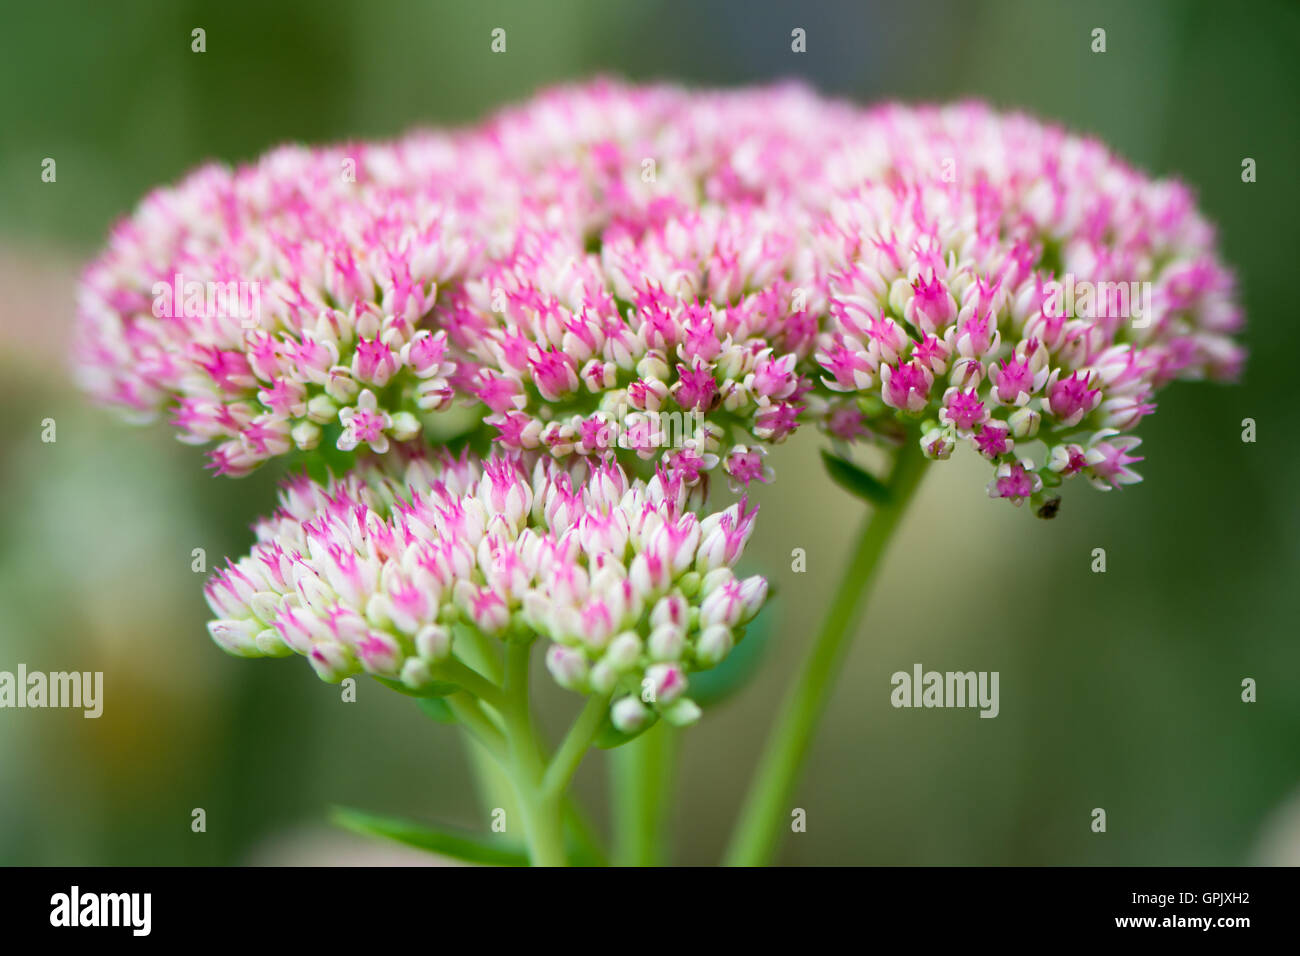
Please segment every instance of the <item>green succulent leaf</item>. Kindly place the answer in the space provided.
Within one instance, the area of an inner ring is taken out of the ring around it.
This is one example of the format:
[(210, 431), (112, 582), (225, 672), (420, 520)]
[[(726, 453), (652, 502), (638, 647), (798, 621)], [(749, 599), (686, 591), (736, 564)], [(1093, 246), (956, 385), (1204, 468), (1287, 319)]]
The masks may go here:
[(441, 723), (452, 725), (457, 724), (457, 719), (450, 707), (442, 697), (426, 697), (417, 699), (417, 704), (426, 716)]
[(632, 734), (625, 733), (614, 726), (607, 715), (594, 740), (595, 746), (601, 749), (608, 750), (615, 749), (635, 739), (648, 730), (658, 722), (657, 714), (641, 728)]
[(886, 504), (891, 499), (890, 491), (884, 483), (860, 467), (824, 449), (821, 455), (829, 475), (834, 482), (858, 498), (877, 504)]
[(435, 682), (417, 690), (409, 687), (399, 681), (387, 678), (375, 677), (377, 681), (387, 687), (407, 696), (423, 699), (444, 697), (462, 690), (459, 685), (449, 682)]
[(377, 815), (337, 806), (331, 813), (331, 819), (337, 825), (354, 833), (388, 839), (405, 845), (469, 863), (504, 866), (528, 866), (528, 856), (520, 849), (504, 844), (500, 840), (446, 826), (432, 827), (402, 819)]

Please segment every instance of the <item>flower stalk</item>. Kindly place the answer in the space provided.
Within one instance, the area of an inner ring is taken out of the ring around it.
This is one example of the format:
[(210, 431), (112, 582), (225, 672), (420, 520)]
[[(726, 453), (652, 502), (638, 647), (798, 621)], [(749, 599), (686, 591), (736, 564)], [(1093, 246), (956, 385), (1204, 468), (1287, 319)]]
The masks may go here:
[(506, 647), (505, 698), (502, 712), (512, 779), (515, 785), (531, 862), (536, 866), (566, 866), (559, 795), (549, 792), (545, 784), (546, 768), (542, 747), (532, 719), (528, 685), (530, 668), (531, 646), (527, 643), (515, 643)]
[(888, 496), (868, 518), (825, 615), (818, 634), (774, 724), (732, 838), (725, 860), (728, 865), (752, 866), (768, 864), (776, 852), (784, 820), (788, 818), (789, 801), (812, 738), (861, 617), (880, 561), (925, 471), (926, 461), (918, 444), (909, 438), (899, 449), (888, 484)]
[(611, 772), (615, 842), (614, 847), (614, 863), (623, 866), (660, 866), (668, 862), (669, 837), (667, 831), (669, 820), (669, 803), (674, 787), (679, 750), (679, 737), (673, 728), (660, 723), (629, 743), (611, 753)]

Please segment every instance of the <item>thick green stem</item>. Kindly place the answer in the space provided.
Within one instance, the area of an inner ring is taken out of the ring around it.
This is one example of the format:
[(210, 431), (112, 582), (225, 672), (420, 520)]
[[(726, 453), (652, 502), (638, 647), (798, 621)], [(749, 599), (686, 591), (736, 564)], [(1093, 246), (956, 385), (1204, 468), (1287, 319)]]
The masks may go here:
[(729, 865), (764, 865), (772, 860), (790, 813), (790, 801), (796, 777), (807, 754), (812, 734), (825, 708), (830, 691), (856, 630), (880, 559), (925, 470), (926, 462), (915, 439), (908, 438), (899, 450), (889, 482), (889, 498), (877, 507), (866, 523), (798, 677), (776, 718), (735, 830), (725, 861)]
[(674, 782), (677, 751), (677, 732), (661, 721), (635, 739), (611, 752), (611, 768), (613, 772), (613, 816), (615, 843), (613, 854), (615, 864), (625, 866), (658, 866), (668, 859), (667, 807)]
[(564, 847), (561, 810), (563, 801), (544, 794), (538, 785), (517, 779), (520, 811), (524, 818), (523, 823), (529, 851), (529, 857), (533, 866), (566, 866), (568, 862)]
[(467, 753), (474, 771), (481, 805), (487, 817), (498, 808), (505, 810), (509, 820), (518, 815), (517, 796), (502, 755), (490, 751), (471, 735), (466, 735), (464, 739)]
[[(503, 736), (496, 730), (497, 746), (489, 750), (474, 732), (467, 733), (465, 740), (468, 754), (478, 783), (479, 794), (484, 811), (489, 814), (499, 808), (505, 810), (508, 819), (524, 819), (514, 779), (513, 769)], [(567, 785), (558, 787), (554, 794), (560, 798), (564, 823), (575, 857), (590, 864), (607, 865), (605, 853), (596, 834), (571, 794), (565, 793)], [(575, 725), (566, 741), (584, 736), (582, 718)], [(556, 774), (560, 753), (564, 751), (563, 745), (548, 767), (547, 774)], [(606, 698), (598, 709), (602, 717), (609, 706)]]
[(512, 644), (507, 649), (505, 673), (505, 700), (502, 712), (510, 761), (531, 862), (536, 866), (563, 866), (568, 862), (564, 849), (560, 797), (546, 792), (544, 782), (546, 768), (542, 748), (532, 720), (529, 693), (529, 676), (530, 646), (526, 644)]
[(572, 794), (567, 794), (562, 801), (562, 812), (575, 861), (583, 865), (598, 866), (609, 866), (609, 861), (601, 840), (585, 813)]

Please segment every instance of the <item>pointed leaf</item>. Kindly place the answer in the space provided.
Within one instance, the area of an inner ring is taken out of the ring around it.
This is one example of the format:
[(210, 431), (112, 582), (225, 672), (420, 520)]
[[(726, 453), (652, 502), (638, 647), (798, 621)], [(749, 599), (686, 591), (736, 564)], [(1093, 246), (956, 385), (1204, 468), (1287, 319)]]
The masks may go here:
[(412, 847), (470, 863), (505, 866), (526, 866), (529, 860), (524, 852), (500, 841), (483, 835), (446, 826), (435, 828), (403, 819), (376, 815), (348, 808), (336, 807), (331, 812), (331, 821), (347, 830), (364, 835), (382, 837)]
[(438, 722), (453, 725), (457, 723), (457, 719), (450, 707), (443, 698), (438, 697), (417, 698), (417, 704), (425, 715)]
[(823, 449), (821, 455), (828, 472), (833, 481), (856, 497), (878, 504), (887, 503), (890, 499), (890, 492), (887, 486), (873, 475), (851, 462)]
[(458, 684), (447, 682), (435, 682), (419, 690), (413, 689), (398, 681), (387, 678), (375, 677), (375, 680), (387, 687), (407, 696), (424, 699), (445, 697), (462, 689)]
[(653, 726), (659, 721), (657, 714), (640, 729), (631, 734), (625, 733), (614, 726), (607, 715), (596, 735), (594, 741), (595, 746), (601, 749), (610, 750), (621, 746), (635, 739)]

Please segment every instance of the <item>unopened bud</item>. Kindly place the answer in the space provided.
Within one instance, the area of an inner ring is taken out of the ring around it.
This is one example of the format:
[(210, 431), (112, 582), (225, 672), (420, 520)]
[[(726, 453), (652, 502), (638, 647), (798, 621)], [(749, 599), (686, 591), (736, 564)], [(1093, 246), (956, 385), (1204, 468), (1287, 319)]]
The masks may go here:
[(652, 715), (650, 710), (643, 705), (637, 698), (628, 696), (616, 701), (611, 708), (610, 715), (611, 723), (620, 731), (626, 734), (634, 733), (642, 729), (649, 721)]

